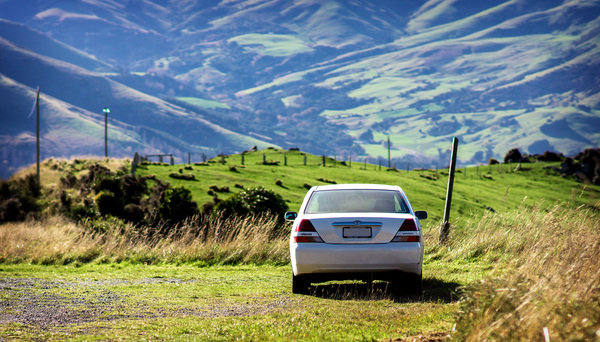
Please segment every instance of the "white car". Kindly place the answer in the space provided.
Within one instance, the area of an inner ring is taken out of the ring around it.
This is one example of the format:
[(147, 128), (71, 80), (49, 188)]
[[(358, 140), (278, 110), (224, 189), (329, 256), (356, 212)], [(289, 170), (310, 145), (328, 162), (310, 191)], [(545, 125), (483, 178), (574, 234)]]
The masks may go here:
[(293, 221), (290, 242), (290, 251), (293, 274), (292, 292), (306, 294), (311, 284), (331, 280), (362, 280), (366, 281), (377, 279), (390, 281), (412, 292), (421, 293), (423, 256), (424, 248), (420, 220), (427, 218), (427, 211), (414, 211), (402, 189), (398, 186), (366, 184), (341, 184), (312, 187), (305, 196), (299, 212), (286, 212), (285, 217), (287, 221)]

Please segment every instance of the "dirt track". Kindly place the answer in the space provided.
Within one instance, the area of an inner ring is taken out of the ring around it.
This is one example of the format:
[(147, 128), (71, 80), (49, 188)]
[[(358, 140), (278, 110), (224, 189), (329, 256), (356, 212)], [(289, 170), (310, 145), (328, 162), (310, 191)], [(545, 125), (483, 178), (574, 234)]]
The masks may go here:
[(0, 325), (14, 322), (33, 326), (39, 329), (47, 329), (95, 321), (107, 321), (127, 319), (153, 318), (181, 316), (216, 317), (239, 316), (247, 316), (267, 313), (281, 307), (288, 306), (292, 300), (283, 298), (282, 300), (259, 303), (236, 304), (214, 305), (192, 309), (179, 307), (158, 310), (150, 309), (145, 303), (131, 303), (127, 301), (127, 296), (111, 290), (109, 286), (145, 283), (165, 283), (182, 282), (176, 279), (148, 278), (134, 283), (122, 280), (106, 281), (92, 281), (70, 282), (46, 280), (30, 278), (0, 278)]

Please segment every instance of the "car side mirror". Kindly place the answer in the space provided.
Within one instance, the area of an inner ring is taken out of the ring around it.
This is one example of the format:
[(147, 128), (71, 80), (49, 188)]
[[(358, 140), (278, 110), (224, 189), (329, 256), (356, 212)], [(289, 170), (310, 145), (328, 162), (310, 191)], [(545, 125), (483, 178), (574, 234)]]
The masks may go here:
[(422, 220), (427, 219), (428, 215), (426, 211), (415, 211), (415, 216), (420, 220)]
[(295, 212), (286, 212), (284, 215), (286, 221), (293, 221), (297, 218), (298, 214)]

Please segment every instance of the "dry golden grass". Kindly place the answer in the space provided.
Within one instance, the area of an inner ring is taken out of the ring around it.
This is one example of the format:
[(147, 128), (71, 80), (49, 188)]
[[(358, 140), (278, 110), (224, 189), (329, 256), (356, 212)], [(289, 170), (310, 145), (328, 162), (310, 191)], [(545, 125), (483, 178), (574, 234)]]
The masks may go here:
[[(40, 180), (41, 184), (45, 187), (53, 188), (59, 184), (60, 178), (71, 172), (79, 176), (86, 174), (89, 166), (97, 163), (102, 165), (113, 171), (122, 171), (128, 173), (131, 166), (131, 160), (127, 158), (122, 159), (114, 158), (105, 159), (94, 156), (74, 156), (68, 159), (64, 158), (49, 158), (41, 162), (40, 169), (41, 167)], [(19, 170), (10, 178), (22, 178), (29, 174), (36, 174), (36, 165), (33, 164), (25, 168)]]
[(289, 259), (286, 240), (287, 230), (279, 227), (275, 219), (266, 217), (253, 217), (210, 220), (195, 218), (165, 232), (165, 227), (146, 227), (140, 228), (117, 221), (87, 221), (78, 225), (59, 217), (52, 217), (39, 221), (29, 221), (18, 223), (9, 223), (0, 226), (0, 262), (8, 263), (17, 262), (25, 262), (45, 264), (56, 264), (98, 262), (138, 262), (151, 264), (165, 262), (199, 262), (203, 264), (268, 263), (286, 263)]
[(489, 214), (465, 229), (471, 233), (463, 234), (454, 241), (451, 253), (456, 257), (461, 254), (476, 258), (490, 258), (499, 261), (491, 279), (486, 279), (467, 288), (458, 318), (455, 335), (456, 339), (470, 341), (543, 341), (547, 340), (588, 341), (600, 340), (600, 218), (598, 213), (582, 208), (572, 210), (558, 205), (550, 210), (529, 209), (509, 214)]

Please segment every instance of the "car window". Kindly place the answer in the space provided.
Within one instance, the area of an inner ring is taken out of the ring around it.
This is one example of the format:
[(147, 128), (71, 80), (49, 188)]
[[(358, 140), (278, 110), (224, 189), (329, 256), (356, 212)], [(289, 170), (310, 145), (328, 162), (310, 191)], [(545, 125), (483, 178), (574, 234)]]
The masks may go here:
[(399, 192), (391, 190), (342, 189), (336, 190), (314, 191), (306, 207), (305, 213), (313, 214), (322, 213), (346, 213), (357, 212), (380, 213), (409, 213), (408, 207)]

